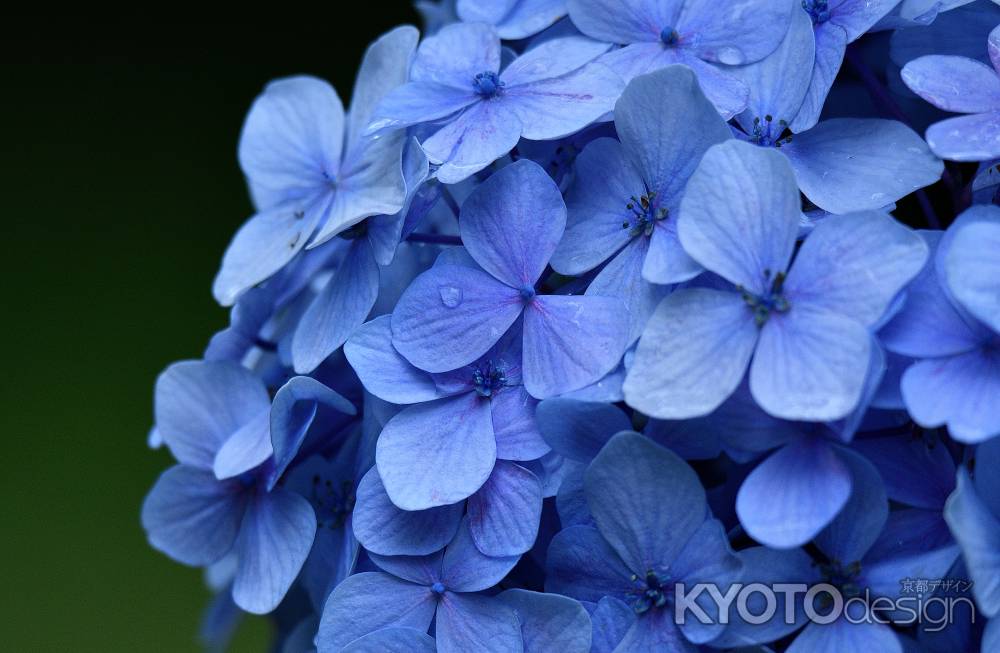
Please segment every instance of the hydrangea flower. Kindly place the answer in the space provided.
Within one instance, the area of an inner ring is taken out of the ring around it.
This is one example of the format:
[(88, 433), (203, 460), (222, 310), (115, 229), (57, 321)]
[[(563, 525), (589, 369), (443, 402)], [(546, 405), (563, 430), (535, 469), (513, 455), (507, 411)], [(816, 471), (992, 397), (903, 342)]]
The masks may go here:
[(259, 212), (240, 229), (227, 250), (212, 290), (221, 304), (230, 306), (245, 290), (268, 279), (306, 247), (317, 247), (368, 216), (394, 214), (402, 208), (406, 189), (400, 164), (405, 133), (369, 137), (364, 133), (374, 107), (389, 88), (406, 80), (397, 73), (409, 61), (419, 36), (414, 28), (403, 26), (388, 33), (372, 45), (353, 94), (354, 102), (347, 116), (335, 90), (324, 81), (310, 77), (294, 77), (272, 82), (255, 102), (246, 119), (240, 141), (239, 158)]
[[(672, 292), (658, 307), (640, 341), (623, 388), (628, 404), (656, 418), (679, 419), (702, 416), (716, 409), (737, 387), (750, 366), (750, 392), (763, 409), (776, 417), (814, 421), (839, 419), (859, 403), (868, 368), (871, 343), (869, 329), (880, 321), (893, 298), (922, 267), (928, 251), (919, 236), (881, 212), (858, 213), (827, 219), (812, 231), (790, 265), (798, 231), (800, 210), (792, 168), (781, 154), (733, 140), (710, 148), (692, 177), (681, 205), (678, 228), (681, 243), (694, 260), (732, 284), (731, 290), (692, 288)], [(760, 176), (770, 179), (766, 185), (754, 182)]]
[(903, 81), (912, 91), (942, 110), (970, 115), (948, 119), (930, 126), (926, 134), (927, 141), (934, 152), (943, 158), (960, 161), (982, 161), (1000, 156), (1000, 39), (1000, 26), (991, 32), (988, 39), (988, 51), (993, 67), (965, 57), (949, 55), (927, 55), (906, 63), (902, 71)]
[(793, 9), (793, 3), (767, 0), (738, 0), (722, 4), (695, 0), (568, 0), (570, 18), (582, 33), (595, 39), (624, 46), (605, 55), (599, 61), (608, 66), (628, 82), (638, 75), (674, 64), (684, 64), (694, 71), (705, 94), (727, 120), (745, 108), (748, 88), (722, 66), (739, 66), (758, 61), (772, 52), (784, 38)]
[(456, 9), (460, 19), (465, 22), (490, 24), (494, 26), (499, 37), (505, 40), (513, 40), (524, 39), (544, 30), (566, 15), (566, 0), (458, 0)]
[(482, 270), (452, 265), (438, 265), (418, 277), (402, 296), (392, 316), (393, 347), (415, 366), (430, 372), (446, 372), (471, 363), (488, 351), (523, 313), (522, 377), (525, 390), (534, 397), (541, 398), (578, 389), (598, 380), (617, 365), (626, 346), (628, 315), (621, 301), (612, 297), (538, 294), (536, 286), (564, 231), (566, 208), (557, 187), (538, 165), (526, 160), (517, 162), (495, 173), (468, 198), (462, 208), (460, 227), (465, 248)]
[(521, 137), (534, 140), (546, 140), (564, 137), (592, 123), (610, 111), (621, 90), (621, 80), (604, 66), (588, 64), (608, 48), (603, 44), (579, 37), (569, 37), (545, 42), (525, 52), (501, 70), (501, 41), (493, 27), (480, 23), (466, 23), (447, 26), (421, 43), (411, 70), (410, 82), (389, 93), (374, 111), (368, 133), (381, 133), (424, 123), (445, 123), (421, 143), (430, 161), (438, 166), (435, 177), (446, 184), (457, 183), (484, 168), (510, 151)]

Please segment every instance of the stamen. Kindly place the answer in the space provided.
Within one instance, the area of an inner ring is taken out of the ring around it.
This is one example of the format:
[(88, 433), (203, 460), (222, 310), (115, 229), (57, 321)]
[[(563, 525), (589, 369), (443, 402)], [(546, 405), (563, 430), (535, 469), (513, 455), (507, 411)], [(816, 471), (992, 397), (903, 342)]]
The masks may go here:
[(483, 365), (475, 368), (473, 372), (473, 385), (476, 392), (479, 396), (487, 398), (494, 396), (497, 392), (507, 385), (506, 366), (503, 361), (496, 361), (489, 360)]
[(829, 9), (828, 0), (802, 0), (802, 6), (810, 16), (814, 24), (819, 24), (828, 21), (831, 15)]
[(666, 26), (661, 30), (660, 39), (666, 46), (674, 46), (679, 42), (680, 36), (676, 30), (671, 26)]
[[(782, 289), (786, 274), (780, 271), (773, 277), (770, 290), (764, 294), (760, 295), (750, 292), (742, 286), (736, 286), (745, 303), (752, 309), (756, 325), (761, 328), (768, 320), (773, 312), (784, 313), (790, 311), (790, 304), (784, 296)], [(765, 278), (771, 278), (770, 270), (765, 270)]]
[(667, 218), (669, 214), (669, 209), (665, 207), (656, 207), (654, 201), (656, 192), (650, 192), (638, 198), (632, 196), (626, 205), (626, 209), (632, 214), (632, 218), (626, 218), (622, 223), (622, 228), (630, 231), (630, 236), (635, 237), (640, 235), (651, 236), (656, 222)]
[(486, 71), (477, 74), (472, 82), (477, 94), (485, 98), (492, 98), (500, 94), (505, 86), (504, 82), (500, 80), (497, 73), (490, 71)]

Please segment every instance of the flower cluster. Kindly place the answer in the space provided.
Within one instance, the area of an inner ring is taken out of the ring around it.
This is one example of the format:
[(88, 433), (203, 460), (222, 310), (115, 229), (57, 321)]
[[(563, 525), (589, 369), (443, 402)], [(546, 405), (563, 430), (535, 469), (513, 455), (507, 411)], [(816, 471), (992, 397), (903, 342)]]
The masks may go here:
[[(201, 633), (208, 647), (222, 648), (242, 612), (273, 615), (276, 651), (296, 652), (629, 653), (728, 650), (806, 653), (1000, 652), (1000, 609), (1000, 166), (1000, 8), (993, 2), (891, 0), (446, 0), (421, 3), (426, 31), (403, 25), (378, 38), (366, 51), (347, 110), (330, 84), (309, 76), (276, 80), (256, 98), (243, 126), (238, 155), (256, 209), (226, 250), (212, 292), (232, 317), (197, 360), (174, 363), (157, 379), (151, 447), (166, 446), (178, 463), (161, 474), (141, 510), (150, 545), (183, 564), (204, 568), (215, 595)], [(886, 604), (926, 579), (921, 599), (949, 599), (950, 578), (964, 579), (965, 610), (941, 629)], [(787, 596), (766, 620), (767, 600), (732, 615), (736, 587), (791, 582), (824, 585), (827, 595)], [(859, 621), (850, 610), (824, 621), (834, 594), (883, 617)]]

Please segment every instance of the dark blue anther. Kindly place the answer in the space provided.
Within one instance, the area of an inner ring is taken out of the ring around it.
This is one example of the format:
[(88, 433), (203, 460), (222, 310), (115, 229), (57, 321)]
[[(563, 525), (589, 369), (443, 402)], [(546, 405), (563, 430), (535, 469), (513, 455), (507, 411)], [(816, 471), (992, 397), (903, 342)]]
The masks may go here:
[(660, 39), (666, 46), (673, 46), (677, 44), (680, 38), (680, 36), (676, 30), (671, 26), (667, 26), (662, 29), (660, 35)]
[(485, 71), (476, 75), (473, 81), (473, 84), (477, 94), (485, 98), (491, 98), (500, 94), (505, 86), (504, 82), (500, 80), (497, 73), (490, 71)]
[(519, 293), (522, 300), (526, 303), (531, 302), (535, 298), (536, 294), (534, 288), (530, 286), (524, 286), (519, 289)]
[(637, 575), (632, 575), (632, 580), (636, 585), (637, 591), (631, 594), (637, 597), (632, 604), (633, 610), (638, 614), (643, 614), (651, 609), (664, 607), (668, 600), (668, 589), (655, 571), (649, 570), (641, 581)]
[(431, 585), (431, 590), (438, 595), (442, 595), (445, 591), (445, 586), (439, 581)]
[(488, 398), (493, 396), (507, 384), (506, 369), (505, 364), (501, 361), (496, 362), (489, 360), (483, 365), (476, 367), (473, 373), (473, 385), (474, 389), (479, 396)]
[(762, 327), (774, 312), (785, 313), (790, 310), (790, 304), (783, 294), (783, 283), (786, 275), (782, 272), (775, 274), (772, 280), (770, 271), (765, 270), (766, 277), (772, 281), (769, 291), (759, 295), (751, 292), (740, 286), (738, 288), (745, 303), (751, 308), (757, 326)]
[(828, 0), (803, 0), (802, 5), (811, 18), (814, 24), (819, 24), (827, 21), (830, 17), (830, 13), (828, 4)]

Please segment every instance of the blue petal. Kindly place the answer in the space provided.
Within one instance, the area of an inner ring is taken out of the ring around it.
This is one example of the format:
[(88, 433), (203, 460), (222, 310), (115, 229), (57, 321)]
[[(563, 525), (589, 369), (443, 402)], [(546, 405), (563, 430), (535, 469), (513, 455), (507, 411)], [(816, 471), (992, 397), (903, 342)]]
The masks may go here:
[(606, 595), (624, 599), (636, 588), (631, 578), (634, 573), (626, 566), (597, 529), (592, 526), (577, 525), (565, 528), (553, 538), (548, 552), (545, 585), (546, 591), (567, 595), (577, 599), (596, 602)]
[(614, 434), (632, 429), (631, 422), (622, 410), (611, 404), (560, 398), (551, 398), (540, 403), (536, 412), (538, 427), (546, 441), (558, 453), (572, 460), (589, 463)]
[(520, 623), (525, 653), (547, 653), (553, 651), (564, 653), (589, 653), (591, 645), (591, 620), (585, 609), (576, 601), (560, 595), (535, 592), (521, 589), (511, 589), (500, 594), (498, 599), (514, 610)]
[[(689, 181), (681, 206), (678, 228), (681, 243), (691, 256), (706, 268), (758, 295), (770, 290), (770, 275), (787, 270), (798, 231), (800, 204), (791, 167), (778, 152), (733, 140), (711, 147)], [(756, 179), (767, 179), (767, 183), (757, 183)]]
[(692, 48), (700, 58), (731, 66), (748, 64), (764, 58), (778, 47), (787, 31), (793, 10), (797, 10), (793, 3), (775, 2), (768, 0), (736, 0), (720, 5), (712, 0), (685, 0), (676, 23), (677, 30), (683, 35), (690, 34)]
[(680, 419), (702, 416), (712, 412), (736, 389), (744, 375), (758, 337), (758, 330), (750, 311), (740, 296), (734, 293), (704, 288), (692, 288), (675, 291), (663, 300), (650, 320), (636, 350), (635, 361), (629, 370), (623, 387), (627, 404), (650, 416), (663, 419)]
[(497, 450), (497, 458), (502, 460), (523, 461), (535, 460), (549, 453), (550, 448), (538, 430), (535, 418), (535, 407), (538, 402), (527, 394), (522, 385), (501, 391), (491, 398), (492, 421)]
[(906, 505), (930, 510), (940, 510), (955, 485), (955, 464), (947, 447), (939, 443), (929, 444), (922, 439), (916, 439), (905, 435), (856, 440), (853, 447), (865, 456), (875, 465), (884, 481), (888, 498)]
[[(504, 69), (502, 77), (508, 90), (536, 82), (541, 82), (568, 75), (581, 68), (608, 50), (610, 45), (577, 35), (566, 37), (554, 38), (531, 46)], [(619, 82), (612, 85), (619, 88)], [(607, 91), (612, 89), (601, 89)]]
[(904, 653), (899, 640), (891, 628), (885, 624), (864, 622), (857, 624), (850, 623), (843, 617), (827, 625), (811, 623), (799, 635), (787, 650), (787, 653), (842, 653), (846, 651), (878, 651), (878, 653)]
[(406, 627), (387, 627), (376, 631), (355, 640), (341, 650), (342, 653), (436, 653), (435, 640), (423, 630)]
[(891, 301), (922, 268), (928, 259), (928, 248), (919, 234), (902, 225), (889, 215), (878, 211), (841, 216), (821, 223), (812, 232), (801, 247), (784, 286), (785, 294), (793, 308), (804, 302), (848, 316), (867, 326), (872, 326), (884, 315)]
[[(668, 234), (665, 228), (657, 227), (651, 239), (640, 237), (634, 239), (606, 265), (590, 284), (585, 294), (591, 296), (615, 297), (621, 299), (629, 317), (628, 340), (630, 344), (639, 338), (649, 319), (662, 299), (671, 291), (670, 287), (651, 283), (644, 278), (644, 271), (652, 269), (656, 276), (670, 276), (685, 268), (700, 268), (682, 251), (674, 232)], [(654, 255), (652, 245), (658, 244), (664, 245)], [(697, 274), (697, 269), (690, 274)]]
[(292, 341), (292, 357), (296, 372), (303, 374), (311, 372), (347, 340), (356, 329), (365, 321), (377, 298), (379, 285), (379, 269), (373, 255), (373, 251), (367, 240), (359, 238), (353, 241), (340, 265), (300, 319)]
[(1000, 521), (976, 491), (966, 469), (961, 469), (958, 474), (956, 489), (945, 506), (945, 518), (960, 546), (974, 584), (972, 589), (978, 605), (985, 615), (993, 617), (1000, 613)]
[(631, 569), (637, 572), (671, 566), (683, 546), (705, 520), (707, 508), (704, 490), (697, 476), (686, 463), (674, 454), (639, 434), (625, 432), (612, 438), (590, 465), (585, 475), (585, 489), (590, 510), (601, 533)]
[(1000, 110), (988, 113), (976, 114), (947, 119), (930, 126), (925, 135), (927, 142), (934, 154), (945, 159), (957, 161), (985, 161), (1000, 157)]
[(829, 421), (844, 417), (859, 404), (865, 385), (870, 362), (871, 338), (866, 328), (853, 319), (803, 303), (792, 307), (787, 314), (772, 316), (763, 327), (750, 373), (750, 387), (754, 398), (765, 411), (779, 418), (813, 421)]
[(842, 2), (830, 11), (830, 21), (842, 27), (848, 35), (849, 41), (852, 42), (866, 33), (898, 4), (898, 0), (851, 0), (846, 2)]
[(866, 459), (846, 449), (840, 449), (841, 460), (850, 468), (852, 479), (852, 491), (850, 499), (835, 519), (819, 535), (815, 541), (820, 550), (831, 559), (847, 564), (861, 560), (882, 532), (888, 516), (888, 502), (882, 481), (876, 469)]
[(454, 503), (470, 496), (485, 483), (493, 469), (496, 457), (496, 445), (493, 433), (489, 403), (474, 393), (412, 406), (405, 409), (388, 422), (379, 437), (376, 452), (378, 471), (387, 492), (393, 503), (404, 510), (419, 510)]
[(372, 135), (383, 130), (398, 129), (427, 122), (432, 122), (449, 117), (479, 101), (470, 80), (466, 85), (460, 87), (436, 82), (411, 82), (396, 88), (385, 96), (372, 113), (371, 122), (365, 134)]
[(346, 415), (356, 415), (356, 409), (346, 398), (311, 377), (298, 376), (292, 378), (279, 389), (275, 396), (270, 415), (270, 430), (275, 462), (275, 467), (269, 478), (268, 489), (273, 488), (277, 481), (295, 458), (317, 414), (319, 406), (324, 406)]
[(487, 71), (498, 72), (500, 64), (500, 40), (493, 27), (483, 24), (460, 24), (446, 25), (435, 34), (424, 39), (419, 48), (411, 72), (411, 80), (423, 82), (430, 81), (452, 85), (458, 88), (471, 88), (476, 74)]
[(516, 144), (522, 134), (522, 122), (510, 105), (512, 100), (506, 94), (489, 101), (481, 100), (467, 108), (453, 120), (421, 143), (430, 162), (439, 165), (435, 177), (444, 184), (456, 184), (485, 168), (509, 152)]
[[(700, 583), (710, 583), (724, 592), (732, 585), (740, 581), (743, 571), (743, 563), (730, 546), (722, 523), (714, 519), (706, 519), (692, 536), (669, 569), (672, 580), (685, 584), (689, 589)], [(724, 629), (723, 616), (715, 603), (710, 597), (703, 595), (695, 599), (713, 623), (703, 624), (697, 619), (688, 618), (679, 628), (688, 640), (695, 643), (705, 643), (718, 637)]]
[(443, 551), (439, 551), (432, 554), (421, 556), (383, 556), (369, 552), (369, 559), (379, 568), (401, 579), (429, 588), (436, 582), (441, 581), (441, 565), (443, 557)]
[(488, 480), (468, 501), (469, 528), (473, 540), (478, 550), (489, 556), (498, 557), (519, 555), (527, 552), (535, 542), (542, 511), (542, 487), (536, 476), (522, 467), (506, 461), (497, 461)]
[(156, 428), (173, 455), (181, 463), (202, 469), (212, 469), (214, 459), (218, 450), (230, 436), (269, 409), (270, 400), (263, 382), (246, 369), (229, 362), (184, 361), (171, 365), (157, 379), (155, 393), (155, 406)]
[(233, 600), (245, 611), (260, 614), (270, 612), (279, 604), (298, 574), (312, 547), (317, 525), (315, 513), (309, 502), (297, 494), (282, 488), (276, 488), (268, 494), (261, 493), (248, 505), (236, 546), (239, 558), (237, 574), (233, 586)]
[(465, 201), (461, 209), (460, 226), (463, 243), (471, 256), (484, 270), (500, 281), (514, 288), (531, 288), (538, 281), (563, 233), (566, 220), (566, 209), (558, 187), (539, 165), (525, 158), (503, 168), (478, 187)]
[(535, 297), (525, 311), (523, 353), (523, 377), (525, 389), (533, 396), (540, 399), (582, 388), (598, 380), (617, 366), (627, 346), (628, 316), (621, 301), (611, 297), (547, 295)]
[(736, 511), (744, 528), (750, 536), (765, 545), (777, 548), (787, 548), (799, 546), (808, 542), (837, 515), (846, 503), (851, 493), (851, 474), (832, 447), (819, 438), (804, 437), (783, 448), (755, 468), (743, 483), (737, 496)]
[(547, 28), (566, 15), (566, 0), (503, 0), (499, 2), (495, 0), (458, 0), (457, 11), (460, 18), (467, 22), (487, 22), (495, 25), (500, 38), (507, 40), (519, 40), (533, 35)]
[(633, 609), (622, 601), (613, 597), (603, 597), (597, 604), (591, 615), (592, 627), (592, 653), (612, 653), (625, 634), (637, 618)]
[(494, 597), (447, 593), (442, 600), (437, 614), (436, 631), (437, 650), (441, 653), (466, 653), (471, 651), (486, 653), (521, 653), (523, 649), (520, 628), (517, 617), (513, 610)]
[(269, 413), (265, 411), (259, 414), (240, 428), (218, 449), (213, 464), (213, 471), (218, 479), (232, 478), (257, 467), (273, 455)]
[(586, 468), (585, 464), (572, 462), (559, 487), (556, 497), (556, 505), (561, 525), (565, 528), (576, 525), (584, 525), (593, 526), (593, 521), (586, 500), (584, 488), (584, 475)]
[(959, 56), (931, 55), (918, 58), (906, 64), (901, 71), (901, 77), (908, 88), (933, 105), (948, 112), (972, 114), (985, 113), (1000, 109), (1000, 79), (992, 67), (979, 61)]
[(667, 25), (675, 25), (679, 14), (678, 3), (666, 3), (648, 0), (569, 0), (567, 4), (570, 16), (574, 24), (584, 33), (593, 38), (614, 43), (630, 43), (640, 41), (658, 42), (661, 29)]
[(517, 290), (497, 281), (486, 273), (452, 265), (440, 265), (432, 268), (415, 279), (400, 299), (392, 317), (393, 346), (411, 363), (424, 370), (432, 372), (446, 372), (470, 363), (484, 354), (514, 322), (521, 313), (523, 302)]
[(221, 482), (209, 471), (178, 464), (165, 471), (158, 480), (143, 503), (141, 520), (151, 545), (174, 559), (187, 565), (200, 566), (211, 564), (222, 558), (233, 546), (242, 521), (247, 500), (239, 482)]
[(650, 651), (668, 651), (672, 653), (696, 653), (697, 649), (694, 645), (686, 641), (678, 627), (674, 622), (669, 610), (653, 610), (638, 617), (632, 624), (615, 650), (616, 653), (636, 653)]
[(519, 561), (521, 555), (513, 555), (494, 557), (484, 555), (477, 547), (473, 538), (471, 526), (471, 517), (467, 517), (462, 523), (454, 538), (445, 550), (441, 570), (441, 581), (447, 590), (454, 592), (475, 592), (491, 588), (501, 581)]
[(350, 577), (335, 589), (324, 608), (318, 633), (315, 640), (318, 653), (340, 653), (346, 645), (361, 637), (387, 627), (407, 627), (426, 632), (434, 615), (436, 607), (436, 595), (427, 588), (400, 580), (388, 574), (377, 572), (365, 572)]
[(440, 398), (442, 394), (430, 375), (414, 367), (392, 347), (391, 316), (386, 315), (377, 318), (359, 327), (344, 345), (344, 354), (367, 391), (386, 401), (398, 404), (418, 403)]
[(374, 467), (362, 479), (357, 488), (357, 502), (352, 515), (353, 530), (361, 545), (373, 553), (389, 556), (402, 555), (412, 556), (429, 554), (441, 549), (451, 540), (457, 531), (462, 515), (462, 503), (417, 511), (403, 511), (393, 504), (386, 493), (377, 471)]
[(842, 213), (878, 209), (938, 180), (943, 172), (943, 164), (928, 148), (926, 143), (910, 128), (897, 121), (876, 119), (835, 118), (820, 123), (808, 131), (795, 135), (793, 141), (780, 148), (790, 160), (800, 189), (817, 206), (833, 213)]
[(954, 298), (969, 312), (992, 328), (994, 332), (1000, 333), (1000, 257), (996, 256), (1000, 248), (1000, 211), (993, 206), (990, 212), (992, 220), (969, 223), (957, 230), (951, 245), (945, 255), (945, 265), (948, 286)]
[(831, 20), (815, 26), (815, 60), (808, 89), (802, 103), (790, 125), (793, 132), (798, 133), (811, 129), (818, 121), (831, 88), (841, 67), (847, 47), (847, 35), (843, 28), (831, 22)]

